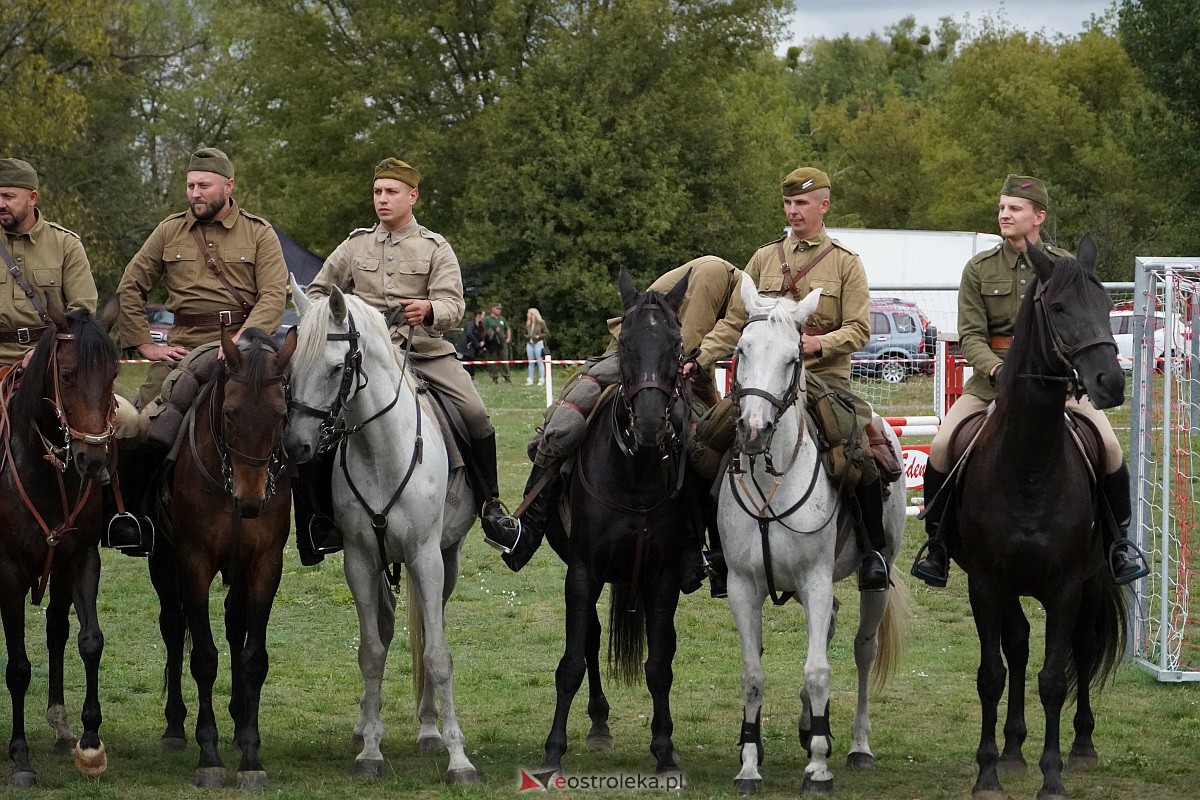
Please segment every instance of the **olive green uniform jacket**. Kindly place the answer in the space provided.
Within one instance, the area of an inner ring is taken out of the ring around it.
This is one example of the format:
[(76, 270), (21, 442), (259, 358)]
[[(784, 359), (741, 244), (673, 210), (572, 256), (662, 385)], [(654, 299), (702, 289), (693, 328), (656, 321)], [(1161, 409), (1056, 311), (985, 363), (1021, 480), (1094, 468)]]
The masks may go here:
[[(991, 348), (991, 336), (1012, 336), (1017, 313), (1028, 289), (1034, 284), (1034, 270), (1023, 254), (1018, 254), (1006, 240), (1000, 245), (976, 255), (967, 262), (961, 278), (958, 300), (958, 327), (960, 351), (973, 369), (973, 374), (964, 387), (965, 392), (988, 402), (995, 398), (995, 390), (988, 377), (993, 368), (1003, 361), (1007, 348)], [(1054, 256), (1071, 256), (1069, 251), (1039, 242), (1040, 249)]]
[[(27, 233), (19, 234), (3, 231), (6, 245), (27, 281), (43, 302), (56, 303), (67, 311), (85, 308), (94, 313), (97, 305), (97, 291), (87, 257), (78, 235), (44, 218), (35, 207), (36, 223)], [(0, 265), (0, 331), (16, 331), (22, 328), (38, 328), (45, 324), (5, 265)], [(0, 364), (9, 364), (20, 359), (37, 344), (39, 336), (34, 335), (29, 343), (0, 343)]]
[[(432, 323), (416, 326), (413, 336), (412, 352), (415, 359), (430, 359), (454, 353), (453, 343), (444, 338), (444, 333), (457, 325), (463, 317), (465, 306), (459, 262), (451, 246), (442, 235), (429, 230), (413, 219), (410, 223), (390, 233), (380, 224), (355, 230), (334, 250), (308, 288), (309, 297), (326, 297), (333, 286), (352, 292), (386, 315), (401, 306), (400, 300), (425, 299), (432, 303)], [(401, 324), (391, 326), (393, 342), (402, 342), (409, 329), (400, 316)]]
[[(170, 215), (159, 224), (127, 266), (118, 287), (120, 302), (119, 322), (123, 346), (130, 347), (153, 343), (144, 310), (147, 295), (161, 280), (167, 288), (166, 307), (177, 315), (241, 310), (237, 301), (206, 265), (206, 254), (200, 253), (191, 231), (198, 223), (191, 210)], [(200, 223), (206, 244), (228, 280), (254, 308), (242, 327), (256, 327), (272, 335), (281, 322), (287, 294), (287, 270), (277, 235), (267, 220), (249, 213), (233, 202), (229, 212), (218, 222)], [(220, 328), (196, 328), (174, 325), (169, 333), (169, 343), (190, 349), (219, 340)]]

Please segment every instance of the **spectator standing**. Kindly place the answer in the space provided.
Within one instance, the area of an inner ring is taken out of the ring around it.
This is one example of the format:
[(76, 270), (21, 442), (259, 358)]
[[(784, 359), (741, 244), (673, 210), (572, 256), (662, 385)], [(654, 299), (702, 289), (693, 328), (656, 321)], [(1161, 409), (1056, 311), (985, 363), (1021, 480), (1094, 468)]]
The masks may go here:
[(511, 383), (509, 363), (511, 349), (512, 331), (502, 313), (502, 307), (500, 303), (495, 303), (484, 320), (487, 337), (487, 350), (489, 359), (499, 361), (499, 364), (490, 365), (489, 371), (495, 384), (501, 375), (506, 383)]
[(529, 362), (526, 385), (533, 385), (535, 370), (538, 377), (537, 384), (542, 387), (545, 383), (545, 366), (543, 362), (545, 351), (545, 340), (548, 335), (548, 328), (538, 309), (534, 307), (530, 307), (527, 312), (525, 324), (526, 342), (526, 354)]
[[(472, 317), (465, 326), (456, 343), (456, 349), (461, 359), (465, 362), (471, 362), (484, 352), (486, 343), (483, 310), (475, 310)], [(475, 370), (475, 365), (471, 363), (464, 363), (464, 368), (473, 378)]]

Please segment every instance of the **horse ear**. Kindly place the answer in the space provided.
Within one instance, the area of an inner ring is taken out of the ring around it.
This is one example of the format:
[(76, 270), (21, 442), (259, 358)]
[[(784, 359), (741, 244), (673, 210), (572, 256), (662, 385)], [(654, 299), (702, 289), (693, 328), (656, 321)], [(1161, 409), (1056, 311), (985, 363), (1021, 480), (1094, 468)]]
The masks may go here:
[(1048, 254), (1044, 252), (1026, 238), (1025, 242), (1026, 246), (1025, 255), (1028, 260), (1034, 268), (1039, 280), (1046, 281), (1050, 279), (1054, 265), (1054, 261)]
[(1088, 271), (1094, 271), (1098, 254), (1098, 249), (1092, 236), (1089, 232), (1084, 234), (1079, 244), (1077, 259), (1080, 267)]
[(762, 305), (761, 298), (752, 280), (744, 274), (741, 277), (739, 285), (739, 292), (747, 313), (747, 318), (754, 315)]
[(62, 330), (68, 328), (68, 323), (65, 311), (58, 297), (51, 297), (48, 293), (42, 295), (43, 304), (46, 309), (47, 315), (51, 321), (58, 329)]
[(808, 295), (798, 303), (792, 317), (798, 325), (803, 325), (806, 320), (814, 313), (818, 305), (822, 290), (819, 286), (810, 291)]
[(666, 298), (669, 307), (674, 311), (678, 313), (686, 296), (691, 273), (690, 268), (682, 279), (667, 293)]
[(293, 274), (289, 272), (289, 279), (292, 301), (300, 316), (303, 317), (304, 315), (311, 306), (311, 302), (298, 282)]
[(242, 355), (240, 350), (229, 334), (226, 326), (222, 325), (221, 330), (221, 348), (225, 358), (227, 367), (235, 371), (241, 368)]
[(107, 334), (115, 324), (119, 316), (120, 310), (119, 295), (115, 294), (111, 296), (102, 309), (97, 319)]
[(618, 277), (618, 288), (620, 293), (623, 309), (627, 310), (633, 305), (637, 298), (638, 293), (626, 268), (622, 265)]
[(344, 323), (347, 315), (347, 307), (345, 297), (341, 290), (334, 285), (329, 296), (329, 308), (333, 316), (335, 322), (340, 325)]
[(283, 343), (278, 350), (277, 359), (277, 367), (280, 373), (285, 372), (296, 348), (298, 339), (298, 335), (296, 330), (293, 326), (288, 332), (284, 339)]

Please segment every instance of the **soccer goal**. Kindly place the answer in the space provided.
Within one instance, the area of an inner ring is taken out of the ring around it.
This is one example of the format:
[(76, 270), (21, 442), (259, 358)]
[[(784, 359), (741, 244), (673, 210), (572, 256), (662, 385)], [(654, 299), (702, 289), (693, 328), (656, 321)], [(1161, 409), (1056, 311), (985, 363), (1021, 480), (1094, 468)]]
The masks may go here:
[[(1130, 459), (1135, 501), (1133, 535), (1149, 557), (1150, 575), (1136, 583), (1137, 602), (1133, 622), (1133, 660), (1163, 682), (1200, 681), (1200, 541), (1197, 530), (1197, 504), (1200, 500), (1200, 349), (1200, 258), (1137, 258), (1132, 316), (1132, 390)], [(1114, 335), (1123, 310), (1118, 306), (1113, 315)]]

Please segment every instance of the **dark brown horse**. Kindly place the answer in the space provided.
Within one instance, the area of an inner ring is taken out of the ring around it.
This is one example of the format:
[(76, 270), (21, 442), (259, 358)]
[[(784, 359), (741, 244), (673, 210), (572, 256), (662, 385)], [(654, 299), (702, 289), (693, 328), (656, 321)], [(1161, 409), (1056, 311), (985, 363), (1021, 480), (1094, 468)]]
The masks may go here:
[(168, 750), (184, 747), (186, 710), (180, 689), (185, 637), (192, 636), (191, 671), (197, 685), (199, 705), (195, 733), (201, 751), (193, 783), (204, 788), (223, 786), (225, 779), (212, 700), (217, 670), (217, 651), (209, 618), (209, 596), (212, 579), (220, 572), (228, 589), (225, 604), (225, 622), (232, 674), (229, 710), (234, 722), (234, 740), (242, 755), (236, 781), (241, 788), (260, 788), (267, 782), (260, 756), (259, 703), (268, 668), (267, 625), (282, 571), (282, 551), (290, 529), (290, 489), (281, 444), (287, 413), (285, 374), (294, 346), (294, 338), (278, 350), (269, 336), (254, 328), (244, 331), (237, 345), (223, 332), (224, 369), (201, 390), (184, 425), (178, 457), (169, 475), (169, 523), (150, 557), (150, 576), (160, 600), (160, 629), (166, 649), (166, 726), (160, 745)]
[[(976, 800), (1004, 798), (997, 767), (1025, 768), (1021, 748), (1025, 738), (1024, 696), (1030, 627), (1019, 600), (1023, 595), (1037, 599), (1046, 611), (1045, 658), (1037, 683), (1047, 725), (1040, 763), (1044, 778), (1038, 799), (1066, 798), (1060, 749), (1060, 717), (1064, 703), (1073, 692), (1076, 704), (1071, 762), (1084, 767), (1096, 762), (1090, 692), (1102, 684), (1120, 660), (1125, 638), (1125, 597), (1107, 569), (1098, 526), (1096, 480), (1069, 433), (1064, 411), (1068, 393), (1085, 391), (1096, 408), (1118, 407), (1124, 400), (1124, 375), (1109, 328), (1110, 299), (1093, 271), (1097, 252), (1090, 236), (1083, 237), (1078, 259), (1052, 258), (1031, 245), (1027, 254), (1037, 276), (1016, 318), (1012, 346), (1006, 358), (995, 408), (973, 447), (962, 478), (958, 520), (961, 540), (954, 557), (969, 575), (969, 595), (982, 651), (977, 683), (982, 710), (982, 731), (977, 756), (979, 775), (973, 791)], [(1008, 708), (1002, 754), (995, 745), (998, 707), (1004, 688), (1008, 663)]]
[[(12, 704), (12, 734), (8, 751), (14, 765), (8, 781), (13, 788), (29, 788), (37, 783), (25, 731), (25, 699), (31, 679), (31, 666), (25, 647), (25, 597), (39, 605), (48, 587), (50, 599), (46, 614), (49, 684), (47, 719), (56, 732), (56, 751), (74, 752), (77, 768), (86, 775), (100, 775), (108, 763), (98, 732), (102, 717), (98, 693), (98, 673), (104, 642), (95, 611), (101, 563), (97, 546), (102, 528), (101, 474), (106, 470), (113, 427), (113, 385), (117, 372), (116, 352), (103, 327), (85, 309), (65, 315), (51, 307), (49, 323), (27, 363), (8, 372), (0, 382), (0, 434), (3, 456), (0, 466), (0, 491), (6, 499), (0, 506), (0, 603), (8, 657), (5, 677)], [(82, 713), (83, 735), (77, 741), (66, 720), (64, 700), (64, 650), (70, 630), (69, 611), (73, 604), (80, 626), (78, 646), (85, 670), (86, 692)]]

